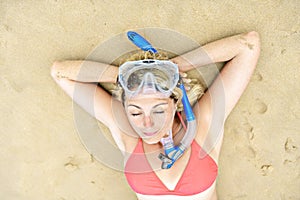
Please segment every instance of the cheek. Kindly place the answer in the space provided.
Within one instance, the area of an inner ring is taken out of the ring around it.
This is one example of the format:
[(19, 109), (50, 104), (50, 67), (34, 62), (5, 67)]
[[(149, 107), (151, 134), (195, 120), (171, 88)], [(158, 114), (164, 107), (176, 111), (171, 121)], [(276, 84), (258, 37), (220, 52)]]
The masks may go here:
[(169, 112), (169, 114), (162, 115), (160, 116), (156, 116), (154, 117), (155, 121), (154, 121), (157, 127), (159, 127), (164, 131), (165, 131), (171, 127), (172, 127), (172, 125), (174, 117), (171, 112), (170, 114)]
[(165, 123), (167, 118), (167, 115), (163, 114), (153, 114), (152, 117), (153, 121), (157, 123)]
[(140, 117), (136, 117), (128, 116), (129, 121), (132, 125), (136, 126), (140, 126), (142, 121), (142, 118)]

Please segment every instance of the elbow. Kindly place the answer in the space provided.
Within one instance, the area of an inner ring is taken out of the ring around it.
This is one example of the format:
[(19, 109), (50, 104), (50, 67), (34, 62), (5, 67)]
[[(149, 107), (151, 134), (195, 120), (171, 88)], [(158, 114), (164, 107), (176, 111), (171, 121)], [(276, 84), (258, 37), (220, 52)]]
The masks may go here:
[(253, 40), (257, 42), (259, 42), (260, 36), (258, 32), (254, 31), (251, 31), (246, 34), (248, 38)]
[(260, 36), (258, 32), (254, 31), (249, 31), (251, 32), (246, 33), (245, 36), (244, 36), (247, 42), (247, 45), (250, 50), (254, 50), (258, 52), (260, 51)]
[(50, 73), (53, 78), (57, 78), (57, 74), (56, 67), (55, 67), (57, 62), (58, 61), (54, 62), (50, 69)]
[(51, 67), (50, 69), (50, 73), (53, 79), (57, 79), (56, 80), (60, 78), (59, 73), (60, 73), (58, 69), (59, 61), (55, 61)]
[(248, 36), (251, 41), (255, 44), (257, 44), (257, 46), (260, 46), (260, 37), (259, 33), (255, 31), (252, 31), (248, 33)]

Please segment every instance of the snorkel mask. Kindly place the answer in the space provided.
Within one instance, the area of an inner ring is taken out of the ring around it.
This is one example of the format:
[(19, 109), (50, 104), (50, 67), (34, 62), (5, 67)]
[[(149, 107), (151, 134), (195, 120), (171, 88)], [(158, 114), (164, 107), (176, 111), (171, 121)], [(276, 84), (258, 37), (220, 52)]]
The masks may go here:
[(179, 73), (177, 65), (169, 61), (165, 61), (148, 59), (149, 60), (142, 60), (125, 62), (124, 64), (119, 67), (119, 75), (118, 80), (124, 90), (126, 97), (130, 98), (142, 93), (143, 94), (148, 94), (159, 93), (165, 97), (169, 97), (172, 93), (173, 89), (176, 87), (179, 80)]
[[(184, 152), (191, 144), (196, 134), (196, 121), (183, 84), (179, 76), (178, 66), (171, 61), (155, 60), (149, 60), (129, 61), (120, 66), (118, 79), (127, 97), (133, 97), (138, 94), (150, 94), (157, 93), (162, 95), (165, 97), (169, 97), (176, 86), (179, 86), (183, 94), (182, 101), (187, 121), (186, 133), (178, 146), (175, 146), (172, 137), (172, 132), (170, 131), (167, 138), (162, 138), (161, 142), (163, 145), (165, 154), (158, 154), (162, 162), (162, 169), (168, 169), (182, 156)], [(138, 47), (144, 51), (149, 51), (153, 53), (157, 53), (157, 50), (146, 40), (141, 36), (135, 32), (129, 31), (127, 34), (128, 38)], [(178, 111), (177, 114), (181, 117)]]

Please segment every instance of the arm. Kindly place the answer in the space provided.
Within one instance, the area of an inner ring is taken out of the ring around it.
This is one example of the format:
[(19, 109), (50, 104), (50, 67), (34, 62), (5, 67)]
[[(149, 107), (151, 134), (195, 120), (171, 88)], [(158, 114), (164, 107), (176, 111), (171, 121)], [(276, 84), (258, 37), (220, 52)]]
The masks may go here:
[(199, 101), (201, 115), (210, 117), (212, 113), (211, 96), (213, 94), (218, 95), (219, 91), (224, 89), (225, 97), (225, 118), (229, 115), (231, 111), (236, 104), (245, 89), (256, 66), (260, 51), (259, 35), (255, 32), (250, 32), (245, 34), (241, 34), (226, 38), (210, 43), (200, 48), (196, 49), (181, 56), (172, 59), (173, 62), (178, 63), (180, 71), (187, 71), (193, 69), (193, 65), (199, 67), (212, 63), (223, 62), (227, 62), (224, 66), (221, 72), (204, 95)]
[[(260, 46), (259, 35), (255, 32), (250, 32), (245, 34), (241, 34), (216, 41), (208, 44), (199, 49), (194, 50), (184, 55), (188, 59), (190, 63), (184, 61), (179, 70), (186, 71), (192, 69), (191, 63), (197, 67), (216, 62), (227, 62), (217, 77), (195, 107), (194, 110), (198, 123), (198, 129), (196, 137), (197, 142), (202, 146), (205, 151), (209, 152), (214, 149), (212, 153), (217, 161), (222, 142), (224, 122), (238, 101), (245, 89), (256, 66), (260, 51)], [(183, 58), (177, 57), (174, 62), (179, 62), (179, 67)], [(209, 56), (210, 59), (206, 58)]]
[[(82, 108), (91, 115), (108, 127), (110, 130), (115, 142), (119, 148), (124, 151), (126, 143), (135, 141), (132, 137), (122, 134), (114, 119), (112, 108), (113, 97), (95, 83), (96, 82), (106, 82), (115, 83), (118, 73), (118, 69), (117, 67), (105, 64), (87, 61), (66, 61), (62, 62), (55, 62), (51, 69), (51, 74), (56, 83), (65, 91), (68, 96)], [(122, 109), (123, 107), (121, 102), (115, 101), (114, 106)]]
[(104, 90), (96, 85), (95, 82), (115, 82), (118, 71), (117, 67), (105, 64), (88, 61), (64, 61), (62, 62), (55, 62), (51, 69), (51, 74), (56, 83), (65, 91), (67, 95), (71, 97), (74, 102), (75, 102), (87, 112), (103, 123), (108, 127), (112, 127), (114, 123), (111, 107), (112, 97)]
[(59, 78), (66, 78), (70, 80), (81, 82), (102, 82), (115, 83), (117, 79), (118, 73), (118, 68), (115, 66), (107, 64), (97, 62), (89, 61), (77, 60), (75, 61), (71, 61), (55, 62), (52, 68), (51, 72), (52, 76)]

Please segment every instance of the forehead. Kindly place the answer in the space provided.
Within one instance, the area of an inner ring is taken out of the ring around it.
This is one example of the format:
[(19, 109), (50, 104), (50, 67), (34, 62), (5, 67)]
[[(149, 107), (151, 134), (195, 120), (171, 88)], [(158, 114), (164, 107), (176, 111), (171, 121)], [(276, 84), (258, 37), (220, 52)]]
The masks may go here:
[(136, 105), (140, 107), (150, 106), (154, 106), (158, 104), (162, 104), (164, 103), (169, 104), (173, 101), (172, 100), (171, 98), (162, 98), (153, 96), (145, 95), (142, 95), (135, 97), (127, 100), (126, 99), (125, 104), (127, 107), (131, 105)]

